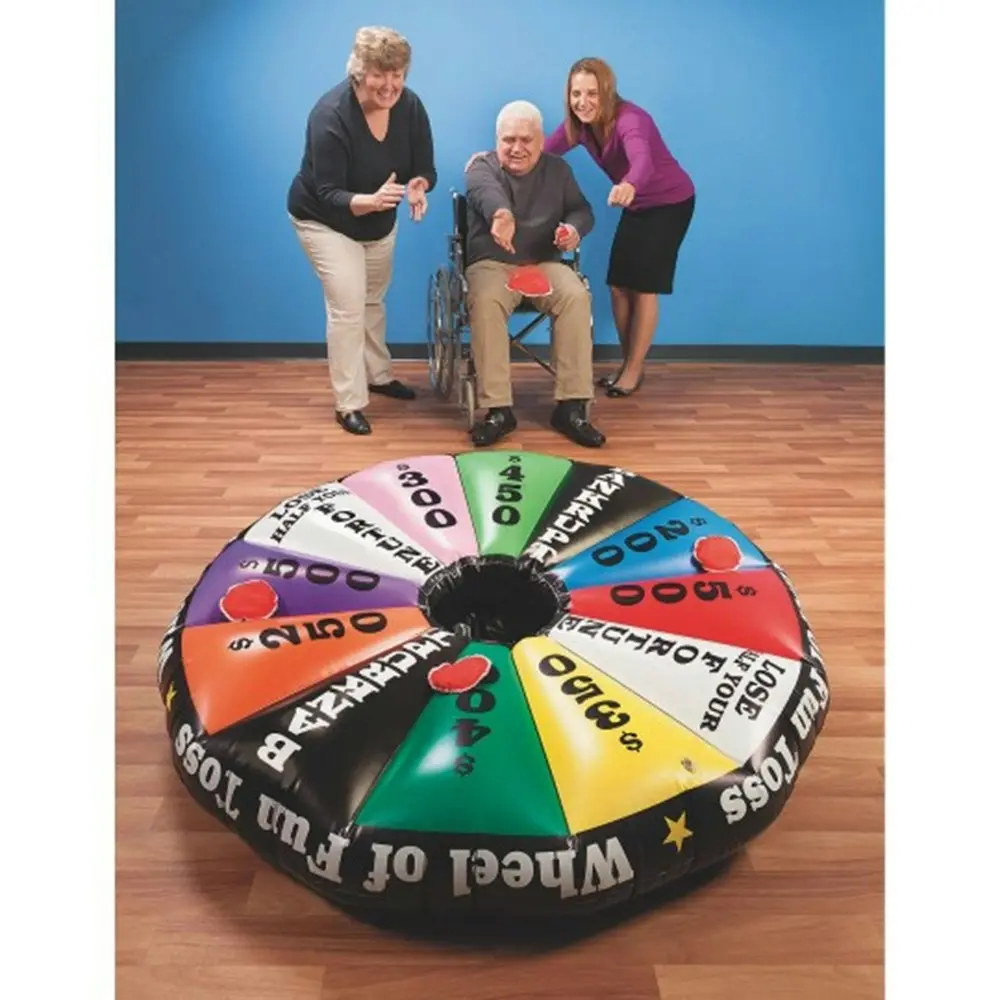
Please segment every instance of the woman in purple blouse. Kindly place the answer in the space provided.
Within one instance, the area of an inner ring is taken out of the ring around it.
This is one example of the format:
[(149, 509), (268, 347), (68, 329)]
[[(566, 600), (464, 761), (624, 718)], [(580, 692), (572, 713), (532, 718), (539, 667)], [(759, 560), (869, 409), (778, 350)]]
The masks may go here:
[(599, 58), (583, 58), (574, 63), (568, 74), (565, 121), (546, 138), (545, 152), (560, 156), (581, 144), (613, 182), (607, 203), (623, 207), (611, 251), (607, 274), (615, 323), (622, 349), (623, 365), (617, 375), (600, 380), (610, 397), (631, 396), (642, 383), (644, 361), (655, 332), (658, 316), (658, 295), (672, 294), (678, 252), (692, 219), (695, 201), (695, 186), (668, 149), (652, 117), (640, 107), (620, 97), (612, 69)]

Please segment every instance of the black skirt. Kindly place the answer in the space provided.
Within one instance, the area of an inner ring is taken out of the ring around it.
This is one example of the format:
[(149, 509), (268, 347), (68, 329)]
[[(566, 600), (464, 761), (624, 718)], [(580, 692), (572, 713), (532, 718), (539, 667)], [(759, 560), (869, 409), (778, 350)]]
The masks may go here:
[(606, 284), (639, 293), (672, 294), (678, 252), (692, 219), (695, 200), (694, 196), (683, 202), (640, 210), (622, 212), (611, 249)]

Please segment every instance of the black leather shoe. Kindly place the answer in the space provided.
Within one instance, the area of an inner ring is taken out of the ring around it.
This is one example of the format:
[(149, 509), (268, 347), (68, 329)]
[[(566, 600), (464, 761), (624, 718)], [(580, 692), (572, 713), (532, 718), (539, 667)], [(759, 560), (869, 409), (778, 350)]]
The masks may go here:
[(389, 382), (381, 384), (369, 384), (368, 388), (370, 392), (398, 399), (409, 400), (416, 398), (416, 394), (414, 390), (406, 386), (396, 379)]
[(486, 415), (475, 423), (470, 433), (475, 446), (480, 447), (492, 445), (511, 432), (517, 427), (517, 421), (512, 409), (508, 407), (489, 408)]
[(354, 411), (342, 412), (338, 411), (336, 414), (337, 421), (344, 429), (350, 433), (358, 435), (367, 435), (371, 433), (371, 427), (362, 411)]
[(585, 447), (596, 448), (603, 446), (606, 440), (605, 436), (588, 421), (586, 410), (586, 402), (582, 400), (563, 400), (557, 404), (550, 421), (552, 427), (576, 443)]

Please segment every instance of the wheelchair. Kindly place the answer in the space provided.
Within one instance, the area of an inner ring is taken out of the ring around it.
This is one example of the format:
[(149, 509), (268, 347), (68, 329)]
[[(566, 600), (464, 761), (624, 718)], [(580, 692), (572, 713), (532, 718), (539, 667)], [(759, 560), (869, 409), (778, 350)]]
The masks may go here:
[[(469, 292), (465, 274), (468, 227), (466, 196), (452, 190), (453, 228), (447, 239), (449, 264), (439, 266), (429, 280), (427, 303), (427, 329), (429, 376), (433, 393), (443, 401), (452, 401), (457, 383), (459, 405), (464, 410), (468, 429), (472, 429), (478, 404), (476, 366), (472, 354), (468, 304)], [(532, 316), (517, 333), (508, 331), (511, 344), (555, 378), (555, 369), (523, 343), (524, 339), (548, 318), (551, 344), (553, 319), (535, 308), (529, 300), (523, 299), (511, 316)], [(563, 256), (563, 261), (574, 270), (591, 296), (590, 284), (580, 267), (580, 251), (578, 246), (572, 253)], [(591, 312), (590, 335), (593, 343), (593, 317)]]

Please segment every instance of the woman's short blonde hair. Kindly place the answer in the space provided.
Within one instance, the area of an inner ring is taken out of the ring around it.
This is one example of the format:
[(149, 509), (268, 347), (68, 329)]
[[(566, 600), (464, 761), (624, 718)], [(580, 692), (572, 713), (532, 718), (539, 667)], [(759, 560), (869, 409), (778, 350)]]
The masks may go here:
[(352, 49), (347, 62), (347, 74), (356, 84), (362, 80), (366, 72), (374, 69), (384, 71), (402, 70), (405, 76), (409, 68), (411, 59), (411, 46), (405, 37), (390, 28), (378, 26), (361, 27), (356, 34)]

